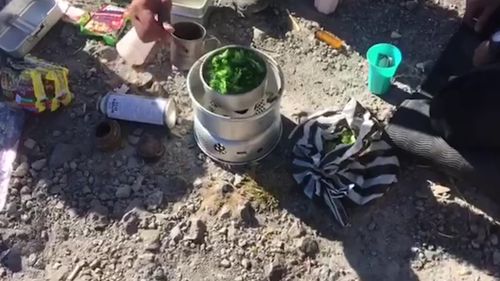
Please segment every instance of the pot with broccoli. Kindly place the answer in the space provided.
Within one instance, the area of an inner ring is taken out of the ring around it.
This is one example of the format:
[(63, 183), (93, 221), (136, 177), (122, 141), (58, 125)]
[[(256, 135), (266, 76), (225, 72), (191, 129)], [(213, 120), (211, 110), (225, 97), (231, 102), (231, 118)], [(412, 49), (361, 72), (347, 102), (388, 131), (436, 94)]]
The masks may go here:
[(218, 106), (231, 111), (244, 111), (254, 106), (264, 95), (267, 84), (267, 65), (261, 54), (257, 50), (245, 47), (235, 46), (228, 46), (219, 49), (212, 52), (203, 63), (200, 74), (204, 85), (205, 91)]

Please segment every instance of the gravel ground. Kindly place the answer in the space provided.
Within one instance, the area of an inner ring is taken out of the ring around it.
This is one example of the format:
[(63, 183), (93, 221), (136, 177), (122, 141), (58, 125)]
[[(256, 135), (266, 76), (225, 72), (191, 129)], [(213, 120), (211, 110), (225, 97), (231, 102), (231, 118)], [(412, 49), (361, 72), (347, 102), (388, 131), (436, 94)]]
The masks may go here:
[[(161, 51), (152, 64), (140, 70), (131, 69), (120, 61), (113, 49), (84, 38), (70, 25), (59, 24), (37, 48), (36, 55), (69, 67), (71, 75), (71, 86), (77, 98), (71, 107), (52, 114), (32, 117), (23, 136), (6, 210), (0, 214), (0, 279), (21, 281), (36, 280), (63, 281), (118, 280), (122, 281), (165, 280), (364, 280), (500, 280), (500, 229), (496, 220), (498, 208), (473, 187), (459, 183), (438, 173), (432, 168), (405, 161), (400, 182), (382, 199), (371, 205), (351, 210), (352, 228), (340, 229), (326, 210), (306, 199), (294, 183), (281, 156), (282, 146), (262, 164), (244, 171), (226, 171), (201, 154), (192, 140), (192, 113), (183, 74), (171, 73), (166, 53)], [(358, 0), (344, 2), (336, 14), (330, 17), (318, 15), (307, 0), (274, 2), (276, 7), (246, 18), (237, 14), (229, 3), (219, 3), (227, 7), (215, 9), (208, 24), (210, 33), (227, 43), (250, 44), (267, 52), (279, 62), (285, 72), (287, 91), (282, 106), (283, 116), (295, 122), (299, 115), (330, 107), (339, 109), (353, 96), (384, 121), (391, 116), (395, 100), (384, 101), (369, 94), (365, 85), (367, 69), (364, 54), (370, 45), (384, 40), (401, 46), (405, 59), (399, 79), (413, 88), (418, 85), (459, 23), (463, 4), (455, 0), (435, 1)], [(94, 109), (97, 98), (123, 82), (131, 84), (134, 90), (144, 95), (167, 96), (176, 99), (180, 112), (179, 123), (171, 134), (160, 128), (134, 123), (121, 123), (124, 136), (121, 149), (107, 154), (96, 150), (93, 139), (95, 126), (103, 117)], [(159, 162), (150, 165), (135, 155), (137, 138), (147, 134), (160, 137), (167, 151)], [(319, 27), (324, 27), (346, 40), (350, 47), (348, 51), (340, 53), (313, 39), (312, 34)], [(291, 30), (286, 9), (293, 14), (301, 30)]]

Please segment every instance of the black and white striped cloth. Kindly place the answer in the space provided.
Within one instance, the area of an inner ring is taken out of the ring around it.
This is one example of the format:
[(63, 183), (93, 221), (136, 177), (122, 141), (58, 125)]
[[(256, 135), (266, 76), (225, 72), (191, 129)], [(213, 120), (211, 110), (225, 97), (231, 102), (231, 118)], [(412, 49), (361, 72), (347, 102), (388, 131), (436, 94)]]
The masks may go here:
[[(343, 226), (349, 226), (347, 213), (342, 203), (343, 200), (349, 200), (359, 205), (363, 205), (384, 195), (391, 185), (396, 183), (399, 170), (399, 161), (392, 147), (382, 139), (383, 129), (366, 109), (353, 99), (345, 107), (342, 111), (328, 110), (316, 113), (294, 129), (288, 138), (294, 141), (293, 152), (293, 177), (309, 199), (322, 198), (329, 208), (338, 222)], [(351, 130), (355, 137), (355, 142), (350, 144), (343, 144), (340, 140), (341, 131)]]

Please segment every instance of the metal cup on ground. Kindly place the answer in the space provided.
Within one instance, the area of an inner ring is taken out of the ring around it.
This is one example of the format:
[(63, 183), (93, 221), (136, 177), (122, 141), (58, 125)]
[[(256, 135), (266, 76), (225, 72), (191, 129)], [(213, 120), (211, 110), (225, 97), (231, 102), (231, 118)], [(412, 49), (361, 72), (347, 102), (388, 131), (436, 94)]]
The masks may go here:
[(194, 63), (207, 52), (216, 48), (220, 45), (220, 41), (216, 38), (207, 34), (207, 30), (201, 24), (194, 22), (178, 22), (173, 25), (175, 31), (172, 36), (170, 51), (170, 57), (172, 66), (181, 71), (188, 71)]

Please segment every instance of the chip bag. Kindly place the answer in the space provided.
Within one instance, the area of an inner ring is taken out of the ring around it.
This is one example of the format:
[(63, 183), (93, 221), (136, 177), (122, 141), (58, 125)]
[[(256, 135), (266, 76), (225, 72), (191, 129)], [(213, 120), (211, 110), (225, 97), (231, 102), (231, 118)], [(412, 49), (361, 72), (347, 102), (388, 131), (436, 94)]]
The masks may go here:
[(87, 13), (82, 16), (80, 20), (80, 29), (83, 34), (101, 38), (108, 45), (115, 46), (126, 26), (127, 22), (125, 14), (126, 9), (124, 8), (112, 5), (105, 5), (97, 11), (91, 13)]
[(15, 102), (21, 107), (31, 112), (40, 113), (48, 111), (52, 112), (58, 109), (62, 106), (67, 106), (73, 100), (73, 95), (69, 89), (68, 77), (69, 71), (68, 69), (42, 60), (28, 55), (23, 59), (19, 60), (13, 59), (8, 59), (5, 65), (0, 68), (0, 84), (3, 95), (8, 99)]

